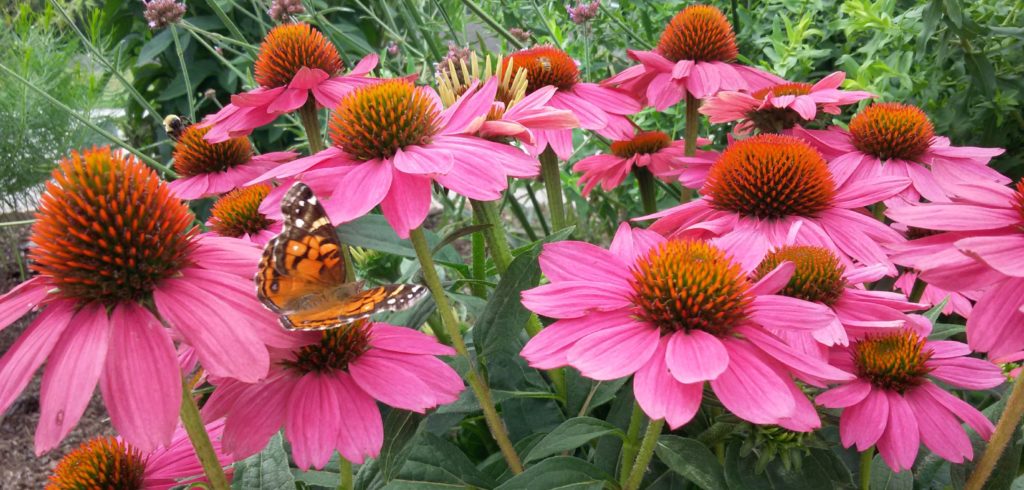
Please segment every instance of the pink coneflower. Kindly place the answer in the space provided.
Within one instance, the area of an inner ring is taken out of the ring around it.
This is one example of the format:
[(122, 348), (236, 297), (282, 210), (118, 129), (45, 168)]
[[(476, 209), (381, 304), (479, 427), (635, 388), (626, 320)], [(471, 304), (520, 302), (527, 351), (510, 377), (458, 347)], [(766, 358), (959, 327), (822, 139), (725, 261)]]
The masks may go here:
[[(836, 184), (823, 157), (803, 140), (790, 136), (763, 134), (732, 143), (711, 168), (701, 198), (649, 216), (659, 218), (650, 228), (666, 236), (712, 238), (748, 270), (760, 263), (770, 249), (792, 244), (823, 246), (838, 253), (844, 264), (850, 266), (854, 260), (863, 265), (886, 264), (890, 275), (897, 273), (879, 243), (903, 241), (901, 235), (863, 212), (863, 207), (893, 196), (910, 183), (905, 178), (870, 175), (848, 180), (842, 185)], [(795, 236), (789, 236), (797, 223)]]
[(237, 189), (226, 194), (217, 200), (211, 208), (210, 217), (206, 224), (210, 229), (212, 233), (224, 237), (240, 238), (260, 245), (264, 245), (281, 231), (282, 227), (281, 221), (271, 219), (259, 211), (260, 204), (272, 190), (268, 184), (257, 184), (252, 186)]
[(795, 134), (806, 139), (827, 157), (837, 184), (841, 185), (848, 180), (881, 172), (886, 175), (910, 178), (913, 183), (897, 196), (885, 201), (891, 207), (919, 201), (922, 196), (932, 202), (949, 202), (949, 187), (960, 183), (981, 180), (1004, 184), (1010, 183), (1009, 179), (987, 166), (991, 158), (1001, 154), (1005, 151), (999, 148), (959, 147), (952, 146), (947, 138), (936, 136), (931, 122), (923, 111), (915, 106), (898, 103), (877, 103), (866, 108), (852, 118), (848, 131), (835, 127), (825, 130), (809, 130), (794, 128)]
[(1018, 184), (1016, 190), (984, 181), (952, 187), (951, 203), (926, 203), (887, 210), (887, 215), (898, 223), (919, 228), (946, 232), (892, 246), (892, 261), (919, 270), (921, 279), (942, 288), (954, 291), (982, 292), (966, 324), (968, 342), (973, 350), (987, 353), (991, 358), (1002, 361), (1008, 358), (1017, 358), (1024, 347), (1024, 331), (1018, 327), (1024, 324), (1024, 264), (1019, 253), (1024, 249), (1024, 182)]
[(98, 382), (114, 427), (133, 445), (145, 451), (170, 442), (183, 391), (172, 336), (194, 347), (205, 369), (216, 375), (254, 381), (265, 375), (270, 362), (265, 343), (288, 345), (274, 318), (256, 301), (251, 281), (260, 254), (258, 246), (245, 247), (216, 237), (197, 237), (191, 212), (154, 173), (133, 157), (104, 148), (73, 152), (60, 164), (41, 199), (32, 234), (32, 269), (39, 274), (0, 298), (0, 329), (40, 306), (42, 311), (0, 361), (0, 411), (7, 408), (27, 385), (36, 369), (46, 362), (40, 397), (41, 413), (35, 440), (37, 454), (53, 449), (78, 422)]
[[(173, 434), (170, 444), (150, 451), (144, 451), (118, 438), (108, 436), (94, 438), (82, 444), (59, 461), (48, 481), (46, 490), (108, 489), (117, 490), (167, 490), (184, 485), (205, 482), (202, 466), (195, 454), (186, 432), (179, 427)], [(220, 440), (224, 425), (223, 419), (209, 424), (206, 428), (221, 466), (229, 466), (233, 460), (222, 452)]]
[(310, 94), (318, 105), (333, 108), (349, 92), (355, 88), (374, 83), (375, 79), (365, 77), (378, 63), (378, 56), (374, 54), (366, 56), (346, 75), (338, 76), (343, 64), (336, 48), (317, 30), (305, 23), (287, 23), (276, 26), (269, 32), (261, 45), (255, 66), (255, 81), (260, 85), (256, 89), (232, 96), (231, 102), (215, 114), (208, 117), (200, 124), (213, 127), (204, 137), (211, 142), (220, 142), (235, 137), (248, 135), (256, 128), (270, 123), (280, 115), (296, 110), (313, 101), (309, 99)]
[(309, 344), (293, 350), (275, 352), (275, 360), (269, 378), (258, 383), (248, 384), (234, 380), (222, 380), (204, 408), (204, 418), (213, 419), (225, 416), (224, 448), (235, 457), (243, 457), (260, 451), (271, 437), (283, 427), (285, 436), (291, 444), (295, 464), (301, 469), (322, 468), (336, 450), (348, 461), (360, 464), (368, 457), (377, 457), (383, 442), (383, 426), (377, 401), (396, 408), (422, 413), (430, 408), (455, 401), (465, 386), (455, 370), (434, 356), (455, 354), (455, 350), (416, 330), (384, 324), (361, 321), (348, 327), (326, 331)]
[(854, 445), (862, 452), (874, 445), (888, 466), (898, 472), (912, 467), (921, 442), (937, 455), (954, 463), (960, 463), (973, 458), (972, 444), (961, 425), (961, 420), (987, 441), (993, 431), (993, 424), (974, 407), (936, 385), (928, 376), (949, 384), (969, 389), (988, 389), (1000, 385), (1004, 380), (999, 367), (983, 360), (969, 357), (970, 349), (966, 344), (950, 341), (929, 341), (923, 336), (908, 330), (866, 337), (848, 347), (835, 349), (831, 356), (832, 365), (857, 374), (856, 379), (819, 395), (815, 402), (830, 408), (842, 408), (839, 427), (841, 439), (845, 448)]
[[(905, 313), (922, 309), (925, 305), (909, 302), (904, 295), (883, 291), (867, 290), (862, 285), (880, 280), (886, 273), (887, 267), (880, 265), (861, 268), (846, 267), (834, 252), (825, 247), (806, 245), (787, 245), (769, 253), (752, 273), (752, 280), (760, 280), (781, 266), (794, 268), (792, 275), (777, 294), (797, 298), (829, 307), (829, 324), (824, 328), (810, 332), (809, 336), (823, 346), (848, 345), (850, 338), (856, 338), (888, 328), (913, 327), (917, 323)], [(776, 332), (779, 336), (795, 345), (799, 345), (799, 336), (808, 337), (808, 332)]]
[(173, 154), (173, 169), (181, 176), (169, 184), (170, 190), (178, 197), (184, 199), (197, 199), (230, 191), (274, 167), (295, 158), (298, 154), (294, 152), (277, 152), (255, 155), (247, 137), (232, 138), (218, 143), (210, 143), (203, 138), (210, 132), (210, 128), (192, 125), (185, 128), (176, 144)]
[(783, 79), (755, 68), (735, 63), (738, 53), (733, 28), (719, 9), (706, 5), (691, 5), (676, 14), (666, 27), (655, 50), (651, 51), (627, 51), (630, 57), (641, 63), (623, 71), (602, 83), (606, 85), (620, 87), (660, 111), (677, 103), (688, 94), (697, 99), (703, 99), (724, 90), (739, 90), (752, 91), (783, 83)]
[(641, 408), (653, 419), (664, 418), (673, 429), (691, 420), (701, 403), (705, 380), (725, 407), (741, 418), (758, 424), (778, 424), (794, 430), (807, 431), (821, 424), (813, 409), (790, 378), (791, 373), (819, 386), (824, 380), (853, 379), (851, 375), (801, 355), (764, 329), (813, 331), (827, 326), (828, 310), (825, 306), (775, 294), (784, 286), (792, 270), (778, 269), (756, 284), (749, 282), (738, 264), (731, 262), (723, 252), (707, 243), (687, 240), (667, 240), (658, 234), (621, 225), (608, 250), (586, 243), (567, 241), (545, 244), (540, 260), (542, 269), (551, 283), (523, 292), (523, 305), (538, 314), (559, 319), (529, 341), (521, 354), (532, 366), (543, 370), (570, 365), (592, 380), (610, 380), (634, 374), (634, 393)]
[[(416, 87), (408, 80), (392, 79), (359, 89), (346, 96), (339, 105), (330, 123), (330, 134), (333, 146), (314, 155), (277, 167), (255, 181), (297, 177), (315, 190), (333, 222), (342, 223), (361, 217), (379, 204), (385, 217), (401, 238), (408, 237), (408, 232), (422, 224), (429, 210), (432, 180), (465, 197), (486, 201), (498, 199), (506, 187), (508, 177), (533, 177), (539, 173), (539, 162), (514, 147), (464, 133), (475, 128), (473, 123), (490, 110), (493, 100), (483, 96), (463, 98), (447, 109), (443, 109), (438, 95), (429, 87)], [(274, 210), (263, 207), (269, 217)]]
[[(581, 174), (580, 183), (584, 186), (582, 192), (584, 196), (589, 195), (590, 191), (599, 184), (606, 191), (612, 190), (622, 182), (633, 168), (646, 168), (656, 177), (667, 182), (678, 181), (691, 162), (704, 168), (704, 174), (710, 167), (710, 155), (717, 157), (717, 153), (703, 150), (695, 157), (685, 157), (685, 142), (681, 140), (672, 141), (668, 135), (660, 131), (641, 131), (627, 139), (613, 141), (610, 146), (610, 153), (590, 156), (579, 161), (574, 165), (573, 171)], [(698, 140), (699, 145), (711, 144), (708, 140)]]
[[(531, 94), (550, 85), (556, 89), (547, 104), (552, 107), (571, 111), (579, 121), (580, 127), (595, 131), (603, 136), (614, 139), (629, 138), (633, 133), (633, 125), (626, 116), (638, 112), (642, 107), (633, 97), (619, 90), (581, 81), (577, 64), (566, 52), (552, 46), (540, 46), (511, 53), (503, 62), (526, 70), (528, 83), (527, 94)], [(563, 160), (568, 159), (573, 153), (572, 129), (535, 131), (536, 141), (527, 147), (534, 156), (539, 155), (548, 145)]]
[(852, 104), (875, 96), (871, 93), (863, 91), (845, 91), (838, 88), (847, 75), (843, 72), (835, 72), (812, 85), (808, 83), (787, 82), (763, 88), (750, 93), (735, 91), (722, 91), (705, 100), (699, 111), (708, 116), (711, 123), (717, 124), (735, 121), (741, 121), (734, 129), (739, 134), (746, 134), (755, 129), (764, 132), (778, 133), (795, 126), (802, 121), (812, 121), (822, 112), (835, 115), (841, 112), (840, 106)]

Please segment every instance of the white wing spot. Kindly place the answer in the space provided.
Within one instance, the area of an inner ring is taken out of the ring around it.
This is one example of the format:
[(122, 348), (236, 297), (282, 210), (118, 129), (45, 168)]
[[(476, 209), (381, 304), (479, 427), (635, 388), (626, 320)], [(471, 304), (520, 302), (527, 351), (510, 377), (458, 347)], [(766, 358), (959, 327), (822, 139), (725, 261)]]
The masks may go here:
[(295, 225), (299, 227), (303, 227), (305, 225), (305, 221), (304, 220), (300, 218), (296, 218), (295, 221)]
[(317, 203), (317, 199), (316, 196), (311, 196), (307, 201), (310, 205), (314, 205)]
[(396, 303), (396, 300), (393, 298), (389, 299), (388, 299), (386, 303), (389, 305), (392, 305)]
[(300, 245), (296, 244), (295, 244), (291, 247), (293, 251), (297, 251), (300, 250)]

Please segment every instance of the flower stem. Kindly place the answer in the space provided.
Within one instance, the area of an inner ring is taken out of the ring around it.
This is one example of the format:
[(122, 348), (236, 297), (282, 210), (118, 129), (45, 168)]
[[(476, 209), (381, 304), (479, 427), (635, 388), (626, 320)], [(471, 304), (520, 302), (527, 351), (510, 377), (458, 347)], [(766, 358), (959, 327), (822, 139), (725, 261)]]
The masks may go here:
[(340, 482), (337, 490), (353, 490), (353, 478), (352, 463), (343, 457), (340, 460)]
[(623, 445), (621, 455), (619, 478), (620, 486), (625, 486), (632, 465), (635, 459), (638, 447), (638, 440), (643, 423), (645, 419), (644, 414), (638, 403), (634, 401), (629, 424)]
[(516, 38), (506, 29), (483, 9), (472, 0), (463, 0), (463, 4), (489, 26), (497, 33), (508, 40), (510, 43), (518, 49), (525, 47), (523, 43)]
[(566, 219), (561, 184), (561, 176), (559, 165), (558, 158), (553, 149), (549, 146), (541, 153), (539, 158), (541, 165), (542, 177), (544, 182), (548, 200), (548, 204), (551, 220), (551, 229), (552, 233), (562, 230), (566, 227)]
[(228, 490), (230, 486), (206, 430), (191, 391), (191, 383), (183, 381), (183, 391), (180, 412), (180, 416), (182, 424), (187, 433), (208, 481), (210, 490)]
[(977, 463), (974, 470), (964, 486), (964, 490), (980, 490), (988, 479), (1019, 424), (1024, 410), (1024, 374), (1017, 376), (1003, 412), (997, 423), (995, 430), (984, 453)]
[(664, 419), (650, 421), (648, 425), (635, 462), (632, 467), (629, 477), (624, 487), (624, 490), (638, 490), (644, 475), (653, 455), (655, 447), (664, 425)]
[(911, 291), (909, 295), (908, 300), (913, 303), (919, 302), (921, 299), (927, 286), (926, 282), (921, 280), (920, 277), (916, 277)]
[(641, 167), (634, 167), (633, 172), (637, 181), (645, 214), (651, 214), (657, 212), (657, 188), (655, 183), (653, 174), (647, 168)]
[(700, 100), (688, 93), (686, 96), (684, 142), (685, 140), (685, 156), (694, 156), (696, 153), (698, 135), (700, 124), (699, 115)]
[(859, 464), (859, 490), (869, 490), (870, 484), (870, 477), (871, 469), (874, 453), (874, 448), (873, 446), (860, 453)]
[(458, 356), (463, 357), (468, 363), (467, 381), (476, 396), (484, 415), (485, 420), (491, 433), (498, 445), (513, 474), (520, 474), (523, 470), (523, 465), (510, 440), (504, 424), (497, 412), (489, 388), (478, 372), (470, 356), (453, 310), (449, 302), (437, 272), (430, 247), (421, 227), (410, 231), (410, 239), (421, 264), (424, 279), (434, 299), (444, 327), (451, 339)]
[(871, 206), (872, 213), (874, 218), (880, 222), (885, 223), (886, 216), (885, 218), (886, 205), (882, 202), (878, 202)]
[(188, 103), (187, 101), (188, 114), (191, 121), (196, 121), (194, 104), (195, 100), (192, 85), (191, 87), (190, 79), (181, 44), (178, 31), (176, 25), (172, 24), (170, 26), (172, 38), (175, 46), (175, 50), (179, 61), (185, 86)]
[(311, 95), (299, 110), (299, 116), (307, 137), (307, 140), (311, 155), (319, 152), (325, 149), (322, 138), (316, 100)]

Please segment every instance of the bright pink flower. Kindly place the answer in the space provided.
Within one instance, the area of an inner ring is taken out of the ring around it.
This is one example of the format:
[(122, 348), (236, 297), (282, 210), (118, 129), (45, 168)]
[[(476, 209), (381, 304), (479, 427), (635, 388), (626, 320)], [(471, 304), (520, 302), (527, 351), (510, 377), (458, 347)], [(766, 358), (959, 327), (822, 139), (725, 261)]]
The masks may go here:
[[(459, 100), (449, 108), (443, 109), (438, 95), (429, 87), (415, 87), (409, 80), (393, 79), (356, 90), (342, 100), (331, 122), (331, 135), (334, 146), (318, 153), (275, 168), (254, 180), (299, 178), (315, 190), (333, 223), (343, 223), (363, 216), (379, 204), (385, 217), (401, 238), (424, 222), (430, 205), (432, 180), (461, 195), (478, 200), (497, 200), (507, 186), (508, 177), (533, 177), (539, 173), (539, 162), (515, 147), (466, 134), (475, 130), (480, 117), (492, 109), (494, 81), (489, 81), (484, 90)], [(281, 215), (273, 208), (274, 194), (261, 205), (261, 211), (273, 218)]]
[[(118, 438), (110, 437), (96, 437), (82, 444), (60, 460), (49, 479), (47, 490), (68, 490), (82, 488), (82, 482), (92, 483), (97, 488), (136, 488), (142, 490), (166, 490), (194, 483), (206, 482), (201, 464), (196, 455), (185, 430), (180, 427), (173, 432), (170, 444), (148, 451), (144, 451)], [(207, 425), (206, 429), (210, 437), (213, 448), (222, 466), (229, 466), (233, 461), (220, 449), (224, 423), (222, 419)]]
[(343, 64), (335, 47), (317, 30), (305, 23), (287, 23), (276, 26), (269, 32), (261, 45), (255, 66), (255, 80), (260, 86), (254, 90), (232, 96), (231, 102), (215, 114), (207, 117), (200, 125), (213, 127), (204, 138), (214, 143), (249, 134), (256, 128), (268, 124), (281, 115), (298, 109), (310, 102), (309, 95), (320, 106), (334, 108), (349, 91), (373, 83), (377, 80), (365, 76), (378, 64), (378, 56), (374, 54), (366, 56), (345, 76), (336, 76), (342, 69)]
[(998, 148), (963, 147), (951, 146), (947, 137), (935, 136), (932, 124), (925, 113), (917, 107), (898, 103), (878, 103), (870, 106), (854, 116), (849, 125), (849, 131), (834, 127), (824, 130), (806, 130), (800, 127), (794, 128), (794, 134), (806, 139), (826, 156), (837, 185), (843, 185), (847, 180), (875, 174), (881, 171), (884, 175), (909, 178), (912, 184), (896, 196), (885, 201), (887, 206), (893, 207), (919, 201), (923, 197), (933, 202), (949, 202), (950, 187), (963, 182), (987, 181), (1003, 184), (1010, 183), (1009, 179), (987, 166), (991, 158), (1002, 154), (1005, 150)]
[(862, 265), (885, 264), (889, 275), (895, 275), (896, 271), (880, 244), (902, 241), (901, 235), (864, 212), (864, 207), (895, 195), (909, 184), (908, 179), (890, 176), (865, 175), (836, 185), (821, 154), (797, 137), (764, 134), (732, 143), (711, 168), (701, 198), (647, 217), (659, 218), (650, 228), (666, 236), (714, 239), (717, 245), (728, 252), (749, 271), (760, 263), (769, 250), (788, 244), (823, 246), (837, 253), (845, 266), (851, 266), (855, 260)]
[[(924, 288), (919, 302), (926, 307), (931, 307), (946, 302), (941, 311), (942, 314), (947, 315), (955, 313), (965, 318), (969, 317), (973, 308), (972, 300), (976, 300), (977, 293), (969, 292), (956, 292), (943, 289), (931, 284), (926, 284)], [(919, 274), (911, 271), (902, 273), (896, 280), (894, 286), (895, 290), (901, 291), (907, 295), (911, 294)]]
[(847, 75), (843, 72), (835, 72), (812, 85), (808, 83), (787, 82), (765, 88), (749, 93), (734, 91), (721, 91), (704, 101), (699, 111), (708, 116), (711, 123), (716, 124), (742, 120), (735, 128), (737, 134), (746, 134), (755, 129), (765, 132), (778, 133), (796, 126), (801, 120), (812, 121), (819, 115), (819, 111), (830, 114), (840, 114), (840, 106), (852, 104), (864, 99), (875, 97), (871, 93), (863, 91), (845, 91), (838, 88)]
[(455, 370), (434, 356), (455, 354), (454, 350), (419, 332), (403, 327), (361, 321), (349, 327), (327, 331), (306, 345), (297, 349), (275, 351), (271, 375), (261, 382), (250, 384), (235, 380), (218, 380), (216, 389), (203, 410), (207, 419), (226, 418), (223, 446), (228, 453), (240, 458), (260, 451), (271, 437), (283, 427), (285, 436), (290, 442), (295, 463), (300, 469), (322, 468), (336, 450), (348, 461), (360, 464), (368, 457), (377, 457), (383, 443), (383, 425), (377, 402), (401, 409), (422, 413), (431, 408), (455, 401), (465, 386)]
[[(633, 125), (626, 116), (638, 112), (642, 107), (633, 97), (619, 90), (581, 81), (579, 70), (574, 60), (566, 52), (551, 46), (539, 46), (510, 54), (504, 61), (506, 67), (510, 63), (516, 68), (526, 69), (528, 82), (527, 94), (532, 94), (549, 86), (556, 89), (545, 104), (551, 107), (570, 111), (578, 120), (580, 127), (591, 130), (611, 139), (624, 139), (633, 135)], [(542, 129), (534, 132), (535, 142), (525, 145), (532, 155), (537, 156), (548, 146), (563, 160), (568, 159), (573, 153), (572, 129)]]
[(294, 152), (276, 152), (254, 155), (251, 144), (246, 137), (233, 138), (217, 143), (210, 143), (203, 138), (211, 128), (194, 125), (185, 128), (175, 146), (173, 157), (173, 169), (181, 176), (168, 184), (169, 189), (180, 199), (196, 199), (224, 193), (242, 186), (247, 182), (282, 163), (293, 160), (298, 154)]
[(603, 85), (619, 87), (634, 95), (638, 99), (660, 111), (672, 106), (688, 95), (701, 100), (724, 90), (733, 91), (741, 90), (752, 91), (786, 82), (782, 78), (755, 68), (734, 63), (738, 54), (733, 29), (724, 15), (716, 7), (704, 5), (691, 5), (679, 12), (666, 27), (655, 50), (651, 51), (627, 51), (630, 57), (641, 63), (627, 69), (604, 81)]
[[(572, 111), (553, 108), (547, 105), (556, 92), (556, 87), (547, 86), (529, 94), (506, 110), (503, 102), (495, 98), (491, 111), (479, 119), (479, 129), (475, 132), (478, 136), (489, 139), (512, 137), (528, 145), (536, 144), (535, 132), (569, 130), (579, 127), (580, 123)], [(470, 96), (468, 91), (463, 97)], [(487, 90), (486, 84), (481, 90)]]
[(987, 353), (991, 358), (1001, 361), (1017, 356), (1024, 348), (1024, 331), (1017, 326), (1024, 325), (1024, 265), (1020, 253), (1024, 246), (1024, 183), (1018, 183), (1016, 192), (1010, 188), (982, 181), (952, 187), (950, 203), (927, 203), (887, 210), (887, 215), (898, 223), (918, 228), (946, 232), (890, 246), (893, 261), (920, 271), (920, 278), (935, 286), (953, 291), (982, 292), (966, 324), (968, 342), (973, 350)]
[(970, 350), (966, 344), (950, 341), (928, 341), (925, 336), (908, 330), (864, 338), (850, 346), (833, 349), (831, 360), (833, 365), (857, 374), (857, 379), (818, 395), (816, 402), (828, 408), (842, 408), (839, 426), (841, 439), (845, 448), (854, 445), (862, 452), (874, 445), (888, 466), (896, 472), (911, 468), (922, 443), (937, 455), (954, 463), (973, 459), (972, 445), (961, 424), (961, 420), (987, 440), (993, 432), (993, 424), (974, 407), (936, 385), (930, 378), (968, 389), (988, 389), (1000, 385), (1004, 380), (999, 367), (983, 360), (969, 357)]
[(691, 421), (700, 405), (706, 381), (726, 408), (743, 419), (760, 424), (778, 424), (793, 430), (808, 431), (821, 425), (811, 405), (790, 378), (791, 373), (819, 387), (827, 380), (849, 380), (853, 376), (801, 355), (765, 329), (814, 331), (826, 327), (830, 317), (826, 306), (776, 294), (788, 281), (793, 268), (778, 268), (756, 284), (749, 282), (739, 265), (728, 260), (723, 252), (706, 243), (686, 240), (668, 240), (655, 233), (622, 224), (608, 250), (584, 242), (566, 241), (546, 244), (540, 258), (541, 267), (550, 283), (522, 292), (523, 305), (540, 315), (559, 319), (529, 341), (520, 354), (533, 366), (541, 370), (570, 365), (592, 380), (611, 380), (635, 374), (633, 391), (641, 408), (653, 419), (664, 418), (673, 429)]
[(204, 368), (215, 375), (254, 381), (265, 376), (270, 362), (265, 343), (284, 347), (296, 341), (276, 326), (276, 317), (261, 306), (254, 295), (251, 279), (260, 255), (259, 247), (220, 237), (196, 237), (192, 215), (181, 201), (173, 197), (154, 172), (133, 158), (104, 148), (75, 152), (58, 167), (42, 198), (32, 233), (32, 268), (39, 274), (0, 298), (0, 329), (39, 307), (42, 311), (0, 360), (0, 411), (6, 409), (30, 381), (34, 372), (45, 362), (40, 398), (41, 414), (34, 441), (38, 455), (55, 447), (79, 421), (98, 382), (114, 427), (134, 446), (147, 451), (171, 441), (181, 398), (181, 378), (172, 337), (194, 347)]
[[(694, 175), (701, 173), (706, 174), (713, 156), (718, 157), (716, 152), (700, 150), (695, 158), (685, 156), (685, 142), (681, 140), (672, 141), (666, 134), (660, 131), (641, 131), (628, 139), (613, 141), (610, 146), (610, 153), (590, 156), (579, 161), (573, 166), (573, 171), (581, 173), (580, 184), (584, 185), (582, 192), (586, 197), (594, 187), (600, 184), (605, 191), (610, 191), (619, 185), (634, 168), (646, 168), (656, 177), (667, 182), (682, 180), (681, 175), (685, 173), (688, 180), (692, 180)], [(698, 145), (711, 144), (707, 139), (699, 139)], [(701, 169), (687, 169), (691, 165)]]
[(210, 218), (206, 224), (212, 234), (223, 237), (236, 238), (254, 243), (258, 245), (264, 245), (281, 231), (283, 226), (280, 220), (271, 219), (259, 211), (260, 205), (273, 190), (268, 184), (257, 184), (252, 186), (237, 189), (228, 193), (221, 197), (215, 202), (210, 211)]

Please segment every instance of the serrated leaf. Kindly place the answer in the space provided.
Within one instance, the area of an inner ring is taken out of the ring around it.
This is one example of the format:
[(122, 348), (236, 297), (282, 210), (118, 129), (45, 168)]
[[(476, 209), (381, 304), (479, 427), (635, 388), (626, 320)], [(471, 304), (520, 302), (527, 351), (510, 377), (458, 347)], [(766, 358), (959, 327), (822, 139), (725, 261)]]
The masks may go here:
[(615, 435), (621, 438), (625, 437), (624, 431), (605, 421), (590, 417), (577, 417), (565, 421), (541, 439), (525, 457), (524, 462), (529, 463), (549, 456), (580, 447), (599, 437), (606, 435)]
[(715, 455), (705, 446), (696, 440), (672, 435), (663, 435), (659, 439), (655, 449), (658, 458), (670, 468), (704, 490), (718, 490), (726, 487), (724, 472)]
[[(338, 226), (337, 231), (342, 242), (346, 244), (366, 248), (404, 257), (416, 259), (415, 251), (410, 241), (399, 238), (383, 216), (376, 214), (368, 214), (358, 219)], [(460, 262), (461, 260), (456, 251), (451, 247), (444, 247), (434, 256), (438, 261)], [(432, 231), (424, 231), (428, 242), (432, 247), (441, 241)]]
[(232, 488), (236, 490), (276, 490), (286, 488), (294, 488), (295, 480), (289, 466), (288, 456), (283, 447), (282, 436), (278, 433), (272, 437), (266, 447), (261, 452), (234, 464), (235, 471), (233, 479)]
[(492, 488), (496, 483), (483, 475), (458, 447), (438, 436), (422, 431), (411, 443), (412, 449), (395, 478), (383, 488), (390, 490), (411, 489), (450, 489), (454, 486), (462, 488), (473, 487)]
[(499, 486), (494, 490), (533, 490), (537, 489), (554, 490), (601, 490), (611, 483), (611, 476), (594, 466), (578, 458), (566, 457), (553, 457), (528, 468), (522, 473), (516, 476)]
[(391, 409), (384, 418), (383, 424), (384, 432), (384, 441), (379, 455), (360, 467), (355, 477), (354, 486), (358, 489), (373, 489), (382, 487), (396, 476), (404, 463), (412, 448), (409, 444), (418, 431), (424, 416), (416, 413), (397, 409)]

